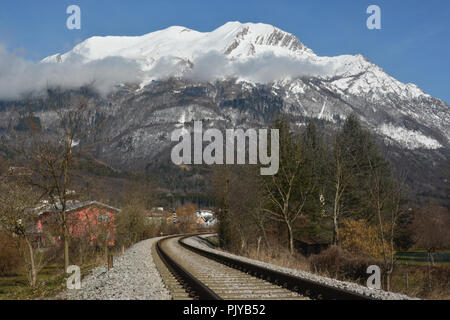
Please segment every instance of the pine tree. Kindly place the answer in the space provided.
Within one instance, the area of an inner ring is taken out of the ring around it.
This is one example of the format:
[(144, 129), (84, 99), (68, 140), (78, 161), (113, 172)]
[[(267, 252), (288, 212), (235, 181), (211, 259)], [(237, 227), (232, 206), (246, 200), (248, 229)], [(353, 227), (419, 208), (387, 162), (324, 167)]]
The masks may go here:
[[(336, 245), (339, 241), (339, 223), (341, 218), (364, 219), (370, 222), (376, 218), (376, 210), (371, 199), (370, 188), (377, 181), (387, 187), (391, 178), (391, 173), (388, 164), (381, 153), (374, 139), (368, 131), (362, 127), (356, 115), (352, 114), (346, 120), (342, 128), (336, 134), (334, 138), (333, 149), (333, 156), (329, 168), (328, 184), (332, 192), (333, 204), (334, 242)], [(379, 191), (386, 192), (380, 189)]]
[(320, 223), (322, 218), (326, 213), (327, 198), (326, 181), (326, 168), (329, 155), (329, 151), (326, 147), (322, 134), (314, 121), (311, 119), (302, 135), (303, 156), (305, 157), (305, 168), (303, 168), (309, 172), (309, 178), (312, 179), (316, 187), (313, 194), (309, 197), (304, 209), (307, 213), (310, 221), (310, 230), (309, 235), (313, 236), (320, 232)]

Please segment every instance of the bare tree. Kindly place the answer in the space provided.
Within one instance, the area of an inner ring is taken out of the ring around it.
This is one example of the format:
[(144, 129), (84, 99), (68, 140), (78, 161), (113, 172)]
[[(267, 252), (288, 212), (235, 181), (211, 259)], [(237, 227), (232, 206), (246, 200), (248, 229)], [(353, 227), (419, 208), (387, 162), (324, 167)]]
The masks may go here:
[[(218, 214), (218, 218), (219, 222), (218, 231), (223, 246), (234, 251), (241, 253), (249, 249), (254, 242), (257, 246), (264, 239), (266, 245), (268, 248), (268, 242), (265, 228), (266, 214), (262, 212), (263, 191), (261, 185), (258, 168), (249, 166), (242, 166), (230, 168), (218, 166), (214, 168), (211, 181), (212, 187), (212, 192), (220, 208)], [(252, 190), (252, 197), (242, 197), (248, 190)]]
[(394, 255), (395, 251), (394, 245), (395, 241), (395, 233), (398, 221), (403, 212), (402, 210), (403, 190), (406, 177), (406, 173), (402, 173), (397, 181), (392, 175), (387, 163), (374, 161), (368, 157), (368, 161), (370, 172), (367, 186), (370, 206), (373, 207), (379, 231), (379, 237), (381, 241), (386, 285), (386, 290), (390, 290), (390, 280), (394, 269), (395, 263)]
[(83, 211), (83, 219), (77, 222), (80, 226), (80, 231), (77, 235), (77, 240), (79, 252), (79, 262), (81, 266), (85, 260), (86, 262), (89, 252), (89, 248), (94, 245), (93, 240), (99, 233), (98, 229), (91, 217), (88, 210)]
[(339, 223), (342, 215), (344, 211), (342, 200), (344, 194), (347, 188), (351, 183), (353, 179), (353, 174), (348, 165), (344, 156), (344, 152), (343, 147), (338, 141), (338, 137), (335, 137), (334, 146), (334, 153), (333, 162), (330, 167), (332, 171), (330, 175), (332, 178), (333, 202), (333, 210), (332, 214), (333, 224), (333, 244), (336, 245), (338, 244), (340, 239), (339, 230)]
[(289, 250), (292, 255), (294, 252), (294, 245), (293, 224), (302, 213), (308, 196), (311, 190), (299, 190), (298, 197), (294, 196), (294, 190), (298, 181), (298, 172), (301, 164), (300, 164), (299, 160), (292, 170), (286, 170), (285, 168), (281, 168), (281, 172), (277, 177), (273, 176), (271, 185), (276, 187), (274, 189), (266, 183), (266, 187), (268, 200), (272, 203), (274, 209), (263, 208), (263, 211), (267, 213), (270, 219), (283, 223), (286, 225), (288, 232)]
[(67, 211), (70, 203), (74, 199), (75, 171), (76, 159), (83, 150), (87, 150), (87, 146), (81, 148), (80, 143), (83, 138), (88, 136), (95, 128), (87, 129), (90, 118), (90, 113), (88, 99), (85, 95), (75, 98), (67, 97), (58, 91), (56, 98), (56, 102), (51, 106), (57, 117), (56, 127), (49, 130), (51, 132), (44, 132), (39, 128), (32, 128), (32, 138), (22, 153), (25, 157), (25, 165), (31, 173), (25, 176), (27, 183), (41, 192), (41, 198), (47, 198), (56, 212), (56, 222), (59, 227), (64, 246), (64, 266), (66, 271), (70, 263), (69, 254), (70, 236)]
[(294, 237), (293, 226), (295, 222), (304, 212), (305, 206), (310, 197), (314, 196), (316, 188), (316, 179), (313, 178), (313, 168), (308, 162), (304, 153), (305, 151), (298, 138), (292, 133), (286, 120), (277, 120), (275, 125), (279, 130), (280, 141), (279, 170), (277, 174), (265, 179), (264, 186), (266, 193), (267, 201), (269, 205), (263, 209), (270, 219), (280, 222), (286, 226), (288, 233), (289, 252), (294, 255)]
[(368, 168), (367, 159), (378, 155), (374, 141), (367, 130), (363, 129), (355, 115), (350, 115), (346, 120), (341, 130), (334, 135), (333, 148), (333, 154), (330, 165), (328, 167), (328, 174), (332, 196), (332, 203), (333, 210), (331, 214), (333, 221), (334, 228), (333, 233), (333, 243), (338, 244), (340, 240), (339, 229), (341, 217), (366, 218), (363, 214), (367, 214), (366, 205), (366, 197), (365, 182), (368, 175)]
[(185, 233), (189, 233), (195, 230), (197, 223), (196, 207), (192, 204), (190, 203), (178, 208), (176, 211), (177, 217), (177, 221), (179, 228), (180, 232)]
[[(394, 270), (395, 262), (394, 256), (395, 252), (394, 243), (395, 245), (395, 233), (397, 229), (397, 225), (400, 217), (405, 213), (402, 206), (403, 198), (403, 193), (405, 182), (404, 174), (399, 181), (393, 181), (393, 186), (389, 193), (389, 199), (388, 214), (386, 220), (387, 226), (387, 230), (382, 232), (381, 235), (382, 239), (385, 238), (383, 241), (383, 254), (385, 267), (386, 277), (386, 290), (390, 290), (391, 277)], [(382, 221), (379, 219), (380, 227), (380, 233), (381, 229)], [(386, 241), (388, 244), (387, 249), (384, 245)]]
[(34, 190), (27, 186), (21, 185), (14, 181), (6, 182), (6, 179), (0, 183), (0, 229), (8, 234), (12, 239), (16, 240), (17, 247), (26, 267), (30, 286), (33, 287), (36, 285), (38, 272), (44, 265), (44, 255), (36, 250), (34, 243), (36, 235), (36, 213), (35, 209), (38, 203), (39, 197)]
[(259, 203), (258, 207), (254, 210), (251, 210), (250, 214), (255, 224), (258, 228), (261, 234), (262, 235), (257, 238), (257, 254), (259, 255), (260, 248), (260, 244), (261, 240), (264, 240), (265, 247), (268, 249), (270, 246), (266, 230), (266, 224), (267, 216), (264, 212), (263, 207), (263, 201), (260, 195), (259, 197)]

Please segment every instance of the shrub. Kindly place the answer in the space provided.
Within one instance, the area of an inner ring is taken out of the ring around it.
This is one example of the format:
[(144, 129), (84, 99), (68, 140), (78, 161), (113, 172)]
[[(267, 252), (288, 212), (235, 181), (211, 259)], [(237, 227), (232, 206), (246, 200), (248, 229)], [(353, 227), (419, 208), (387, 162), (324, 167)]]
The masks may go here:
[[(450, 299), (450, 268), (446, 266), (432, 266), (431, 269), (432, 291), (429, 298), (441, 298)], [(428, 288), (428, 281), (424, 281), (424, 284), (422, 290), (423, 292), (427, 292)]]
[(135, 203), (130, 205), (126, 207), (117, 215), (116, 220), (116, 244), (120, 246), (124, 246), (128, 247), (144, 239), (143, 237), (146, 225), (146, 211), (143, 205), (139, 203)]
[(5, 276), (14, 274), (16, 270), (20, 267), (22, 261), (16, 246), (13, 239), (12, 239), (5, 234), (0, 232), (0, 276)]
[(382, 243), (379, 237), (378, 231), (376, 227), (369, 224), (364, 220), (358, 220), (344, 219), (341, 234), (341, 247), (345, 250), (357, 255), (368, 255), (372, 257), (380, 257), (383, 252)]
[(319, 254), (310, 257), (310, 266), (311, 270), (342, 280), (352, 280), (364, 284), (364, 282), (367, 277), (367, 267), (373, 264), (378, 264), (372, 259), (355, 255), (337, 246), (331, 246), (331, 247)]
[[(273, 239), (269, 239), (270, 246), (267, 247), (261, 242), (259, 251), (256, 244), (252, 244), (246, 247), (245, 250), (241, 250), (238, 254), (248, 257), (252, 259), (258, 260), (283, 267), (301, 270), (305, 271), (309, 271), (309, 262), (304, 256), (297, 252), (291, 255), (289, 249), (284, 245)], [(218, 239), (215, 240), (218, 242)]]

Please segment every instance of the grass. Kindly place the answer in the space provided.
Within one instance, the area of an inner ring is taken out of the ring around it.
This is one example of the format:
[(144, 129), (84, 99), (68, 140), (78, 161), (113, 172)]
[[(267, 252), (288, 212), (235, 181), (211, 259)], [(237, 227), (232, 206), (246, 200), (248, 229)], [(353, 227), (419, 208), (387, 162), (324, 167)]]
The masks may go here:
[[(292, 256), (288, 249), (274, 242), (269, 249), (261, 247), (259, 251), (253, 247), (247, 248), (246, 250), (239, 252), (232, 252), (232, 253), (256, 260), (272, 264), (283, 267), (300, 270), (308, 272), (311, 272), (309, 263), (308, 259), (300, 254), (296, 253)], [(212, 236), (207, 239), (211, 242), (215, 241)], [(222, 250), (221, 248), (217, 247), (218, 250)], [(218, 245), (218, 238), (217, 243)]]
[[(66, 282), (68, 275), (64, 271), (64, 267), (61, 260), (56, 260), (59, 262), (47, 264), (38, 274), (37, 283), (36, 288), (29, 288), (27, 273), (24, 268), (20, 268), (13, 274), (6, 276), (0, 276), (0, 300), (29, 300), (52, 299), (66, 288)], [(103, 253), (99, 251), (91, 256), (84, 264), (80, 266), (82, 279), (89, 274), (95, 267), (106, 264), (106, 259)], [(109, 252), (115, 256), (119, 255), (122, 251), (118, 248), (114, 248)], [(78, 257), (72, 257), (75, 262)]]
[(0, 277), (0, 300), (12, 300), (19, 299), (23, 300), (34, 299), (41, 299), (56, 294), (62, 287), (65, 281), (65, 275), (63, 272), (63, 267), (56, 264), (51, 264), (42, 269), (38, 276), (38, 285), (34, 288), (30, 288), (28, 284), (28, 278), (25, 270), (19, 270), (16, 275), (3, 277)]
[[(427, 266), (413, 265), (409, 264), (408, 267), (404, 264), (397, 264), (394, 272), (392, 276), (392, 291), (403, 293), (408, 295), (425, 299), (429, 299), (450, 300), (450, 291), (448, 275), (449, 274), (448, 267), (449, 266), (431, 267), (431, 290), (429, 286), (428, 275), (428, 270)], [(408, 289), (406, 285), (406, 274), (408, 271)]]
[(215, 247), (218, 247), (219, 245), (219, 240), (218, 236), (214, 235), (212, 236), (211, 236), (204, 238), (206, 240), (212, 245)]
[[(404, 265), (408, 264), (410, 266), (427, 266), (428, 264), (428, 262), (418, 261), (410, 259), (401, 259), (397, 260), (397, 262), (398, 265)], [(450, 267), (450, 262), (436, 262), (435, 261), (434, 266), (443, 266)]]
[[(9, 276), (0, 277), (0, 300), (28, 300), (51, 299), (66, 288), (66, 282), (67, 276), (63, 271), (64, 267), (60, 264), (50, 264), (41, 270), (38, 275), (37, 284), (35, 288), (30, 288), (28, 284), (28, 278), (25, 270), (18, 270), (17, 274)], [(87, 274), (100, 263), (89, 263), (81, 267), (81, 272), (83, 278)]]
[[(408, 265), (423, 266), (427, 266), (428, 262), (427, 250), (415, 250), (413, 251), (404, 251), (396, 253), (395, 257), (399, 264), (404, 264), (408, 263)], [(434, 266), (450, 266), (450, 251), (440, 250), (433, 253), (434, 258)]]

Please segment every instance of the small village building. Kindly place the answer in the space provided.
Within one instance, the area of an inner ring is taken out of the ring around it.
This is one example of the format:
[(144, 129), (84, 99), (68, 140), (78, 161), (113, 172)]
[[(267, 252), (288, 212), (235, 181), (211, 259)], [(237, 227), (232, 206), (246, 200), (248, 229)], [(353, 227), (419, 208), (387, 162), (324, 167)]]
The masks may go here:
[(168, 211), (161, 207), (157, 207), (159, 208), (153, 208), (149, 211), (146, 214), (148, 222), (154, 225), (158, 225), (159, 226), (165, 223), (175, 223), (176, 221), (176, 214)]
[[(68, 205), (66, 210), (69, 233), (72, 239), (90, 241), (93, 245), (101, 242), (110, 246), (114, 246), (115, 217), (121, 210), (97, 201), (90, 201), (88, 202), (72, 202)], [(44, 247), (48, 245), (48, 242), (55, 243), (60, 241), (60, 230), (56, 230), (54, 226), (58, 226), (58, 208), (44, 203), (42, 207), (39, 208), (37, 221), (35, 226), (38, 247)]]
[(204, 210), (200, 210), (196, 211), (197, 219), (197, 224), (201, 227), (207, 228), (210, 227), (214, 226), (217, 222), (214, 212), (210, 210), (208, 210), (202, 209)]
[(324, 250), (325, 250), (330, 246), (330, 242), (326, 240), (319, 237), (305, 237), (303, 238), (298, 238), (294, 240), (294, 246), (299, 252), (305, 256), (309, 256), (313, 254), (318, 254)]

